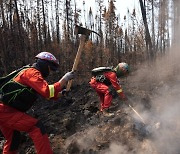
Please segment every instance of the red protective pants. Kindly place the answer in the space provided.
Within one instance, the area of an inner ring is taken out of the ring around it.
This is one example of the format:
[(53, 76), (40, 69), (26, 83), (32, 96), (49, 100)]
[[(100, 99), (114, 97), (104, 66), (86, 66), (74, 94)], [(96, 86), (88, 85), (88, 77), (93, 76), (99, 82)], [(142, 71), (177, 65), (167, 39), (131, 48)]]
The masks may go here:
[(92, 78), (90, 82), (89, 82), (91, 87), (95, 89), (100, 98), (100, 111), (103, 111), (103, 109), (108, 108), (111, 106), (112, 96), (109, 91), (109, 87), (103, 83), (99, 82), (96, 81), (95, 78)]
[(0, 105), (0, 129), (6, 139), (6, 142), (4, 146), (3, 153), (4, 154), (16, 154), (18, 149), (18, 146), (17, 142), (19, 142), (20, 138), (20, 131), (27, 132), (33, 141), (37, 152), (37, 154), (51, 154), (53, 153), (51, 148), (47, 134), (45, 134), (42, 128), (43, 128), (39, 121), (36, 119), (22, 112), (20, 112), (8, 106), (1, 104)]

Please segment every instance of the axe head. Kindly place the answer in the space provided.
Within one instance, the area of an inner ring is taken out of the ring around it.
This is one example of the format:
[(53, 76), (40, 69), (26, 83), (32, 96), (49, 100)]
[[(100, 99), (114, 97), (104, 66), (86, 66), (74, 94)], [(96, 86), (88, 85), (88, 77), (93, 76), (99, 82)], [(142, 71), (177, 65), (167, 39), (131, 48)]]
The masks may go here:
[(75, 27), (75, 35), (79, 34), (86, 35), (88, 38), (89, 34), (90, 36), (91, 30), (85, 28), (77, 25)]
[(97, 32), (93, 31), (83, 27), (76, 25), (75, 26), (75, 35), (80, 34), (85, 35), (88, 39), (88, 37), (90, 34), (92, 32), (100, 36)]

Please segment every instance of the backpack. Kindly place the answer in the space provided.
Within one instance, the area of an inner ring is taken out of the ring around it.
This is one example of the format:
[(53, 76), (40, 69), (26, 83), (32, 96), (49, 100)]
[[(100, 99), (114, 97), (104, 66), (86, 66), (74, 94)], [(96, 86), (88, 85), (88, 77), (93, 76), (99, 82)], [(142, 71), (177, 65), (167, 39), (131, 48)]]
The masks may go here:
[(14, 82), (13, 80), (21, 71), (25, 69), (30, 68), (30, 65), (28, 65), (14, 71), (6, 76), (2, 77), (0, 77), (0, 101), (2, 101), (4, 105), (5, 104), (21, 111), (26, 111), (32, 106), (34, 102), (37, 98), (36, 92), (35, 94), (33, 90), (34, 89), (25, 86), (17, 82)]
[(3, 86), (4, 85), (11, 80), (17, 75), (18, 75), (18, 73), (22, 70), (26, 68), (29, 68), (31, 66), (29, 65), (25, 65), (27, 66), (23, 66), (23, 67), (18, 69), (3, 77), (0, 77), (0, 91)]
[(96, 77), (96, 76), (103, 75), (104, 72), (112, 72), (113, 71), (114, 73), (113, 67), (97, 67), (99, 68), (95, 68), (91, 71), (92, 75)]
[(101, 82), (109, 86), (110, 84), (111, 86), (111, 81), (110, 83), (109, 79), (106, 78), (103, 73), (106, 72), (114, 72), (113, 67), (97, 67), (99, 68), (94, 68), (91, 72), (94, 77), (95, 77), (97, 82)]

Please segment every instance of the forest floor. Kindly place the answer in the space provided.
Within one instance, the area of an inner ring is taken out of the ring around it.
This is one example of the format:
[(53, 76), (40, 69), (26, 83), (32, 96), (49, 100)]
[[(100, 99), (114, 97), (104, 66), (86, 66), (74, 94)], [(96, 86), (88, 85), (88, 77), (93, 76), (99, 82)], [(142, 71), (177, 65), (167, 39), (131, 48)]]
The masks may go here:
[[(180, 148), (179, 149), (180, 142), (179, 131), (180, 133), (179, 120), (176, 119), (179, 114), (177, 114), (177, 108), (176, 103), (174, 103), (175, 110), (169, 106), (167, 108), (163, 107), (170, 103), (178, 102), (177, 94), (179, 94), (178, 86), (180, 85), (180, 82), (176, 82), (177, 78), (169, 80), (169, 76), (164, 78), (159, 77), (158, 79), (146, 74), (147, 72), (143, 72), (143, 76), (133, 73), (125, 79), (121, 79), (121, 84), (129, 100), (126, 102), (121, 101), (118, 96), (114, 96), (111, 111), (115, 113), (115, 116), (108, 118), (99, 113), (99, 98), (93, 89), (89, 86), (87, 82), (80, 85), (73, 86), (71, 91), (67, 97), (62, 98), (57, 101), (48, 101), (43, 99), (38, 101), (38, 102), (29, 113), (43, 122), (46, 128), (53, 150), (55, 154), (146, 154), (179, 154)], [(34, 154), (35, 151), (33, 143), (27, 134), (23, 134), (22, 143), (20, 150), (20, 154)], [(138, 117), (133, 110), (133, 109), (128, 106), (129, 104), (140, 114), (143, 120)], [(2, 146), (5, 140), (0, 140), (0, 153), (2, 150)], [(167, 97), (167, 91), (169, 95), (170, 89), (172, 92), (171, 97)], [(172, 89), (176, 89), (176, 91), (172, 91)]]

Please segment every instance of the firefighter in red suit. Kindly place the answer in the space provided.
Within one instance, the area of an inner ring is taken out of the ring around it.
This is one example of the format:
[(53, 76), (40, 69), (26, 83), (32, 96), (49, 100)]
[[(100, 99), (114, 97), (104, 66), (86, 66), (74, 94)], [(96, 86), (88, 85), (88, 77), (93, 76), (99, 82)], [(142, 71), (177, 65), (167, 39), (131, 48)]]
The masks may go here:
[(122, 89), (121, 85), (119, 85), (118, 80), (118, 78), (123, 77), (128, 75), (129, 71), (129, 67), (127, 63), (121, 62), (123, 63), (119, 63), (115, 68), (107, 69), (105, 67), (101, 67), (93, 69), (94, 70), (95, 70), (98, 72), (98, 69), (100, 73), (98, 73), (91, 78), (90, 82), (89, 82), (91, 87), (94, 88), (99, 96), (100, 100), (100, 110), (103, 114), (105, 116), (113, 116), (114, 114), (108, 111), (110, 106), (111, 106), (112, 97), (111, 88), (109, 87), (113, 87), (116, 91), (122, 100), (127, 100), (127, 99)]
[(45, 78), (49, 75), (50, 71), (55, 71), (58, 69), (59, 63), (55, 56), (48, 52), (40, 52), (36, 57), (36, 62), (32, 66), (26, 67), (19, 72), (12, 80), (12, 81), (5, 85), (3, 89), (4, 91), (8, 90), (15, 95), (6, 98), (6, 94), (1, 98), (0, 103), (0, 129), (4, 136), (6, 140), (3, 150), (3, 154), (15, 154), (17, 153), (20, 140), (20, 132), (25, 132), (29, 134), (34, 143), (37, 154), (53, 154), (50, 144), (49, 140), (43, 125), (40, 121), (26, 114), (26, 110), (30, 109), (36, 99), (40, 95), (48, 99), (57, 99), (60, 95), (62, 91), (62, 87), (66, 84), (68, 80), (74, 79), (74, 72), (69, 72), (64, 75), (59, 81), (51, 85), (48, 84), (44, 78)]

